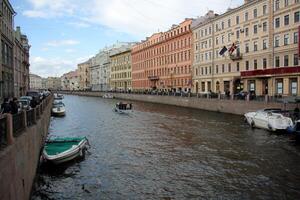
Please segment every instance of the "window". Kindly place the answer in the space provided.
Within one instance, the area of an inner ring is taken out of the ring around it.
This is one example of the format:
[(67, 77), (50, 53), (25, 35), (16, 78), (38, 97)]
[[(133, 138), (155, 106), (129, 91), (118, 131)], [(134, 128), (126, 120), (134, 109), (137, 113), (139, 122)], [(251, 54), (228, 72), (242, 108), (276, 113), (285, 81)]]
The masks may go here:
[(236, 38), (239, 39), (239, 37), (240, 33), (238, 29), (236, 32)]
[(239, 24), (239, 16), (236, 16), (236, 24)]
[(289, 57), (290, 56), (286, 55), (284, 57), (284, 65), (285, 67), (289, 66)]
[(267, 5), (263, 5), (263, 15), (267, 14)]
[(258, 25), (254, 25), (254, 34), (257, 34), (258, 29)]
[(300, 16), (300, 11), (296, 12), (294, 14), (294, 22), (296, 23), (300, 21), (299, 17), (300, 19), (299, 14)]
[(276, 79), (276, 93), (279, 94), (283, 94), (283, 79)]
[(257, 9), (256, 8), (253, 10), (253, 14), (254, 18), (257, 18)]
[(218, 65), (216, 65), (216, 74), (220, 73), (219, 72), (218, 69), (219, 71)]
[(231, 63), (229, 63), (228, 66), (228, 72), (231, 72)]
[(289, 43), (289, 34), (285, 34), (284, 37), (284, 45), (288, 45)]
[(297, 95), (298, 85), (297, 78), (293, 78), (291, 79), (290, 80), (290, 91), (291, 95), (297, 96), (295, 95)]
[(248, 18), (248, 12), (246, 12), (245, 15), (245, 21), (248, 21), (249, 16)]
[(228, 27), (231, 27), (231, 19), (228, 19)]
[(281, 57), (277, 56), (275, 58), (275, 67), (279, 67), (280, 65), (280, 58)]
[(257, 70), (257, 60), (255, 58), (254, 63), (254, 70)]
[(284, 0), (285, 6), (288, 6), (289, 4), (289, 0)]
[(223, 31), (224, 27), (224, 22), (222, 22), (221, 24), (221, 28)]
[(239, 62), (237, 62), (236, 69), (237, 72), (241, 71), (240, 70)]
[(279, 36), (275, 36), (275, 42), (274, 46), (277, 47), (279, 47), (280, 37)]
[(249, 70), (249, 61), (247, 61), (246, 60), (245, 65), (246, 70)]
[(275, 21), (275, 28), (279, 28), (280, 26), (280, 18), (276, 18)]
[(263, 32), (266, 32), (267, 30), (267, 22), (263, 22)]
[(263, 60), (263, 69), (266, 69), (267, 67), (267, 59), (265, 57)]
[(294, 64), (293, 62), (294, 66), (298, 66), (299, 65), (299, 61), (298, 54), (294, 54)]
[(298, 37), (298, 32), (294, 32), (294, 44), (297, 44), (298, 43), (298, 39), (299, 35)]
[(279, 10), (280, 6), (280, 0), (276, 0), (275, 3), (275, 11)]
[(212, 32), (212, 28), (210, 26), (209, 28), (209, 34), (213, 33)]
[(247, 28), (249, 27), (245, 28), (245, 35), (248, 36), (249, 34), (249, 28)]
[(222, 38), (222, 44), (224, 44), (224, 36), (223, 34), (221, 40)]
[(289, 15), (285, 15), (287, 16), (284, 16), (284, 24), (285, 26), (289, 25)]
[(216, 45), (218, 45), (218, 37), (216, 37)]
[(223, 63), (222, 65), (222, 73), (224, 73), (225, 69), (225, 65)]
[(228, 42), (232, 41), (231, 40), (231, 33), (228, 33)]
[(218, 24), (216, 24), (216, 32), (219, 31)]
[(257, 51), (258, 49), (258, 42), (256, 40), (254, 43), (254, 51)]
[(267, 48), (267, 40), (265, 38), (263, 41), (263, 50), (266, 50)]
[(249, 44), (247, 42), (245, 45), (245, 53), (248, 53), (249, 51)]

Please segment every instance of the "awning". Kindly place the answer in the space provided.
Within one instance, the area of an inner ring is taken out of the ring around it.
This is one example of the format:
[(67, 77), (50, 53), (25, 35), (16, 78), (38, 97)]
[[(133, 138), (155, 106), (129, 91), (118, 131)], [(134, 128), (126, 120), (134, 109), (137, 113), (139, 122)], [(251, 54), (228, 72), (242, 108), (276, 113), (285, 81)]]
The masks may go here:
[(241, 72), (241, 76), (242, 78), (253, 77), (271, 77), (277, 75), (295, 74), (300, 74), (300, 66), (295, 66), (297, 67), (280, 67), (276, 68), (262, 69), (258, 70), (246, 71)]

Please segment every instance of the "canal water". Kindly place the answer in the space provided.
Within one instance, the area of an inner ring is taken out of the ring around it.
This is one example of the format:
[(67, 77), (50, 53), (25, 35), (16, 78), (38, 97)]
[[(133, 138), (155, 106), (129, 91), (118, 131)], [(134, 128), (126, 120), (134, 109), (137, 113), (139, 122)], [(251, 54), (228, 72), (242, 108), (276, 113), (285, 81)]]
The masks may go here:
[(85, 158), (66, 165), (53, 167), (42, 165), (39, 170), (39, 174), (33, 194), (32, 199), (167, 199), (300, 199), (300, 148), (285, 135), (272, 134), (266, 131), (257, 129), (251, 130), (244, 122), (242, 117), (238, 116), (149, 103), (134, 102), (134, 112), (128, 115), (117, 114), (111, 110), (117, 101), (93, 97), (65, 96), (64, 102), (67, 110), (66, 116), (62, 118), (52, 118), (49, 136), (87, 136), (91, 146)]

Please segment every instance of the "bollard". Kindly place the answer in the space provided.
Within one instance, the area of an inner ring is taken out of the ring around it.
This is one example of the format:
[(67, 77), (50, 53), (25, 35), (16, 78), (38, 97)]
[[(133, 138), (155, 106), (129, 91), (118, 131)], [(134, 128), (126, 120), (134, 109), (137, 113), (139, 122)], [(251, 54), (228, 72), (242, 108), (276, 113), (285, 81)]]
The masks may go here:
[(7, 124), (7, 131), (6, 135), (7, 134), (6, 136), (8, 145), (10, 145), (14, 143), (13, 130), (13, 119), (11, 114), (6, 114)]
[(36, 115), (36, 108), (34, 108), (33, 111), (33, 122), (35, 125), (37, 120)]
[(268, 103), (268, 95), (265, 95), (265, 102)]
[(26, 110), (22, 110), (23, 114), (23, 125), (26, 130), (27, 127), (27, 114)]

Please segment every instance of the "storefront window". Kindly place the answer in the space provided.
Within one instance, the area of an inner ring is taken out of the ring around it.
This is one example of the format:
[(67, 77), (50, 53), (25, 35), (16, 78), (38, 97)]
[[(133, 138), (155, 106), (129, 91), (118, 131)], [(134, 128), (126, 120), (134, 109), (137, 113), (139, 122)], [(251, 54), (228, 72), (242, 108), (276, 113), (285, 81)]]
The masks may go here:
[(276, 82), (276, 93), (279, 94), (283, 94), (283, 80), (281, 79), (277, 79)]
[(298, 86), (297, 79), (295, 78), (291, 79), (290, 80), (290, 91), (291, 95), (297, 95)]
[(205, 92), (205, 82), (201, 82), (201, 91), (204, 92)]
[(254, 80), (250, 80), (249, 83), (249, 90), (250, 92), (254, 92), (255, 90), (255, 81)]

